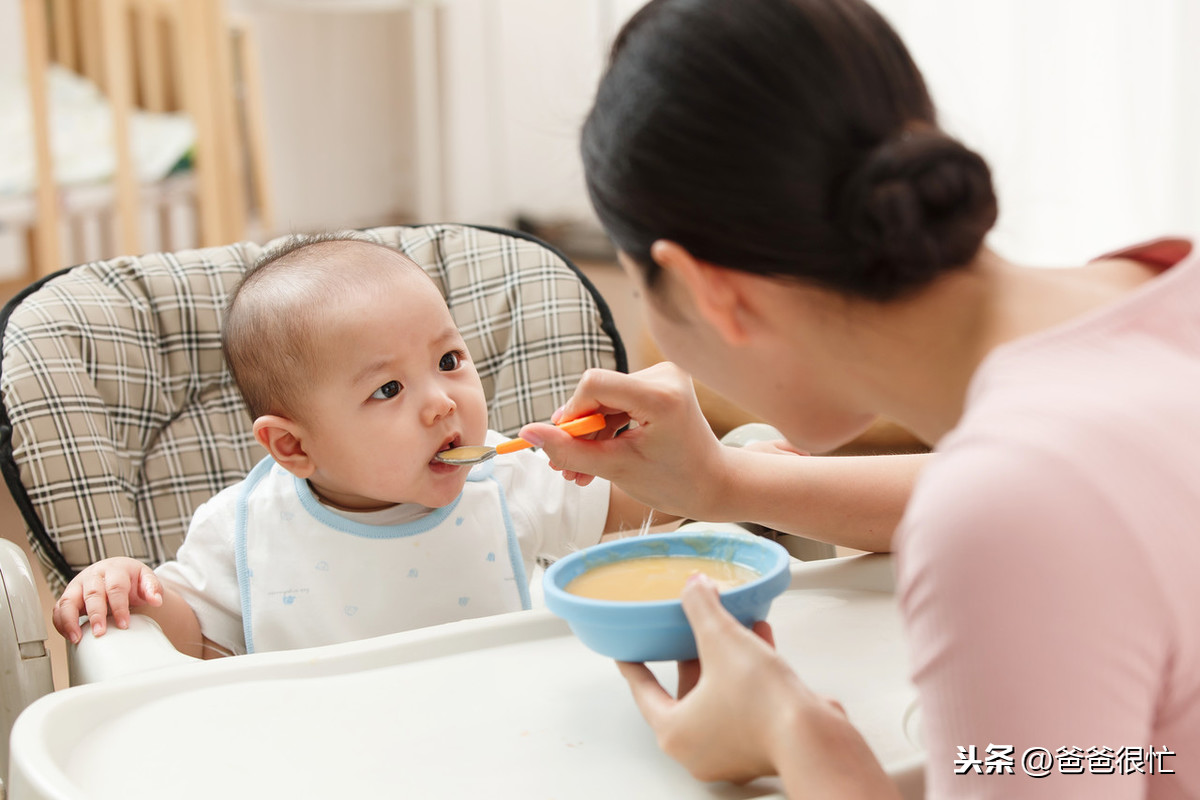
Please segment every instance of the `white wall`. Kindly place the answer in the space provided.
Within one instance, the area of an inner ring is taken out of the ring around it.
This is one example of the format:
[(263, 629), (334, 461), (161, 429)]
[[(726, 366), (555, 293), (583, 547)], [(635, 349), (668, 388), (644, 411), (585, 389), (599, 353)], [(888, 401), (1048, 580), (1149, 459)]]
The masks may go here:
[(391, 221), (411, 208), (413, 182), (411, 164), (413, 133), (410, 111), (413, 96), (412, 75), (405, 52), (397, 45), (409, 39), (409, 19), (403, 14), (296, 10), (283, 3), (233, 0), (231, 9), (251, 20), (259, 43), (264, 99), (264, 112), (277, 232), (306, 231), (341, 226), (356, 227)]
[(1200, 49), (1200, 5), (1193, 0), (1090, 0), (874, 0), (905, 39), (929, 83), (946, 126), (989, 159), (997, 185), (1002, 212), (991, 243), (1011, 258), (1050, 265), (1070, 264), (1135, 241), (1168, 233), (1200, 234)]
[[(616, 26), (641, 3), (634, 0), (447, 0), (439, 11), (443, 116), (444, 204), (441, 219), (509, 225), (518, 211), (545, 217), (590, 217), (577, 151), (578, 133)], [(305, 0), (235, 0), (234, 7), (253, 21), (261, 42), (276, 201), (283, 227), (345, 224), (346, 220), (413, 214), (417, 204), (413, 179), (412, 78), (406, 13), (354, 12), (355, 2), (342, 3), (340, 13), (305, 10)], [(315, 118), (309, 112), (313, 105), (324, 110)]]
[(20, 11), (19, 0), (0, 0), (0, 73), (24, 72), (23, 27), (22, 17)]
[(576, 149), (580, 124), (599, 75), (600, 53), (606, 39), (596, 2), (555, 2), (551, 0), (471, 0), (448, 5), (446, 17), (446, 95), (451, 105), (446, 124), (453, 138), (447, 152), (450, 215), (459, 218), (487, 217), (500, 221), (518, 209), (540, 215), (583, 216), (589, 214)]
[[(591, 218), (578, 153), (579, 130), (591, 102), (612, 39), (622, 22), (642, 4), (640, 0), (457, 0), (447, 5), (445, 32), (447, 49), (447, 98), (453, 109), (446, 122), (453, 140), (447, 154), (451, 217), (473, 220), (478, 214), (505, 223), (518, 211), (541, 217)], [(479, 126), (465, 109), (478, 102), (487, 105), (491, 115)], [(484, 169), (491, 172), (484, 181), (490, 192), (480, 192), (475, 185)], [(469, 53), (476, 53), (479, 62), (468, 75)]]

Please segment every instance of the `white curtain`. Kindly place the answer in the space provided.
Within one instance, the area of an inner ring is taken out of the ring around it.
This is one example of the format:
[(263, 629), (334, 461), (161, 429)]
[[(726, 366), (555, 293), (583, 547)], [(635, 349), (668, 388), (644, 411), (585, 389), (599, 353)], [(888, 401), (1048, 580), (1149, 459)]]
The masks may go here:
[(988, 158), (994, 172), (1002, 213), (990, 243), (1003, 255), (1030, 264), (1069, 265), (1140, 240), (1167, 234), (1200, 235), (1200, 5), (1195, 0), (874, 0), (904, 38), (926, 77), (946, 127)]
[[(1003, 255), (1023, 263), (1053, 266), (1070, 265), (1139, 240), (1169, 234), (1200, 236), (1200, 0), (870, 0), (898, 30), (927, 79), (945, 127), (981, 153), (992, 165), (1002, 212), (990, 243)], [(617, 24), (641, 5), (637, 0), (598, 0)]]

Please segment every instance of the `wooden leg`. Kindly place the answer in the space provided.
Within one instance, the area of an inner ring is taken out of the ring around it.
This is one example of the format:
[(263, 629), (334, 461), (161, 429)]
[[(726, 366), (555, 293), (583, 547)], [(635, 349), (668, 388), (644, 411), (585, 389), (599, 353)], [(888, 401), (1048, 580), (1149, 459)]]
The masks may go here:
[(77, 30), (79, 34), (80, 56), (80, 68), (81, 74), (101, 87), (105, 86), (105, 77), (103, 73), (103, 62), (101, 37), (97, 35), (101, 24), (99, 12), (99, 4), (103, 0), (78, 0)]
[(183, 80), (180, 61), (180, 32), (177, 27), (178, 13), (178, 0), (144, 0), (152, 11), (157, 40), (161, 47), (158, 63), (163, 78), (164, 108), (170, 111), (179, 111), (184, 109), (184, 90), (181, 84)]
[(220, 171), (222, 178), (222, 207), (224, 218), (224, 244), (240, 241), (245, 238), (246, 206), (246, 187), (245, 164), (240, 123), (238, 118), (233, 68), (233, 48), (230, 27), (224, 11), (224, 0), (202, 0), (205, 6), (206, 40), (210, 48), (209, 62), (214, 82), (213, 105), (219, 137)]
[(160, 234), (160, 249), (164, 252), (171, 252), (180, 249), (173, 234), (171, 210), (174, 202), (174, 198), (168, 197), (166, 201), (157, 208), (159, 230)]
[(51, 0), (50, 8), (52, 16), (54, 39), (54, 45), (52, 49), (52, 57), (56, 62), (73, 71), (79, 71), (79, 54), (77, 45), (75, 0)]
[(133, 90), (129, 40), (129, 13), (128, 0), (102, 0), (100, 10), (103, 63), (106, 77), (106, 92), (112, 111), (113, 141), (116, 152), (116, 176), (118, 246), (121, 254), (136, 255), (141, 253), (139, 187), (132, 154), (130, 135), (130, 123), (133, 107)]
[(270, 236), (274, 231), (274, 210), (267, 151), (266, 133), (263, 119), (264, 113), (261, 72), (255, 35), (250, 26), (242, 24), (237, 27), (237, 37), (243, 97), (243, 110), (246, 128), (252, 191), (260, 228)]
[(27, 284), (31, 282), (42, 274), (39, 261), (39, 253), (40, 247), (38, 225), (24, 230), (25, 252), (24, 271), (18, 281), (23, 284)]
[(219, 134), (213, 111), (211, 71), (207, 63), (212, 54), (205, 47), (206, 37), (198, 34), (205, 29), (202, 0), (177, 0), (172, 6), (172, 26), (180, 55), (179, 63), (184, 95), (184, 106), (196, 126), (195, 156), (196, 198), (198, 221), (197, 242), (203, 247), (225, 244), (222, 211), (222, 185), (220, 177)]
[(49, 118), (49, 104), (47, 78), (48, 60), (48, 33), (44, 0), (23, 0), (22, 6), (25, 30), (27, 69), (29, 77), (36, 165), (36, 216), (31, 257), (38, 275), (50, 274), (61, 266), (60, 245), (58, 235), (58, 192), (54, 177)]
[(165, 69), (166, 63), (157, 0), (136, 0), (134, 8), (136, 24), (136, 41), (139, 66), (137, 71), (138, 87), (142, 107), (152, 112), (164, 112), (169, 110), (166, 85), (167, 74)]

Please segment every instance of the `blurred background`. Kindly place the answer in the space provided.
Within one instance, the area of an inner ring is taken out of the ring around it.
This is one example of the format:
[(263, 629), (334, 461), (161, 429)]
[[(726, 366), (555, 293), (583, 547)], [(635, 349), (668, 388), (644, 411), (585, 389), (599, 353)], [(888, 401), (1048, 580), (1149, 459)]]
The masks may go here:
[[(614, 34), (642, 0), (0, 0), (0, 281), (6, 293), (60, 267), (114, 255), (270, 238), (283, 233), (408, 222), (454, 221), (524, 228), (558, 245), (585, 265), (614, 305), (619, 327), (635, 344), (640, 337), (636, 308), (586, 200), (577, 150), (578, 132)], [(1002, 213), (990, 244), (1010, 258), (1048, 266), (1070, 265), (1144, 238), (1200, 230), (1200, 27), (1200, 3), (1191, 0), (878, 0), (876, 5), (898, 28), (927, 77), (947, 128), (986, 156), (996, 175)], [(634, 366), (654, 359), (634, 345)]]
[[(41, 275), (91, 259), (272, 238), (285, 233), (412, 222), (461, 222), (523, 228), (561, 247), (580, 264), (609, 300), (635, 369), (659, 358), (641, 327), (636, 300), (588, 206), (576, 147), (579, 130), (615, 32), (642, 0), (0, 0), (0, 301)], [(1007, 258), (1048, 267), (1070, 265), (1146, 238), (1200, 232), (1200, 7), (1196, 0), (877, 0), (876, 7), (897, 27), (927, 77), (945, 127), (990, 160), (1002, 209), (989, 243)], [(749, 418), (699, 386), (706, 415), (719, 433)], [(922, 447), (882, 421), (861, 446), (874, 453)], [(24, 543), (15, 509), (5, 500), (0, 515), (5, 535)]]
[[(463, 222), (522, 228), (560, 247), (581, 264), (609, 301), (636, 368), (659, 359), (641, 327), (634, 296), (588, 206), (577, 149), (578, 133), (615, 33), (643, 0), (0, 0), (0, 296), (7, 297), (39, 275), (96, 258), (272, 238), (287, 233), (411, 222)], [(993, 166), (1002, 212), (989, 243), (1008, 258), (1049, 267), (1070, 265), (1146, 238), (1200, 231), (1200, 32), (1200, 4), (1194, 0), (877, 0), (876, 6), (900, 32), (926, 75), (946, 128), (982, 153)], [(742, 417), (708, 395), (705, 409), (735, 425)]]
[[(408, 221), (449, 221), (534, 226), (587, 254), (604, 252), (583, 188), (575, 141), (611, 40), (640, 0), (0, 0), (0, 277), (20, 280), (29, 273), (29, 229), (37, 222), (38, 132), (30, 91), (30, 36), (50, 67), (36, 77), (44, 85), (54, 166), (58, 256), (43, 269), (123, 252), (122, 241), (140, 251), (184, 247), (203, 238), (187, 173), (207, 157), (237, 161), (227, 176), (210, 182), (226, 194), (213, 212), (233, 218), (207, 227), (216, 236), (262, 238), (285, 232)], [(1071, 263), (1141, 238), (1200, 228), (1200, 4), (1188, 0), (881, 0), (875, 4), (899, 29), (928, 78), (948, 128), (987, 156), (997, 175), (1002, 211), (992, 244), (1011, 257), (1051, 265)], [(135, 236), (121, 233), (113, 123), (131, 144), (139, 219)], [(114, 120), (104, 104), (113, 100), (131, 111), (128, 122)], [(44, 22), (30, 25), (29, 15), (40, 9)], [(144, 204), (177, 204), (164, 212)]]

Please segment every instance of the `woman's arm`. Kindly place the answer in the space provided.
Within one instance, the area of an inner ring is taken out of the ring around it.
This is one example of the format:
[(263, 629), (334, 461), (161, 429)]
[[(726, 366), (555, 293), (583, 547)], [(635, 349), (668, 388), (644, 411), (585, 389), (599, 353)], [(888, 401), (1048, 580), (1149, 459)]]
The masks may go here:
[[(740, 450), (721, 445), (702, 414), (689, 376), (666, 361), (631, 375), (603, 370), (588, 370), (570, 401), (555, 416), (555, 420), (601, 411), (613, 420), (606, 430), (589, 438), (576, 439), (548, 424), (530, 424), (521, 430), (522, 438), (541, 445), (564, 477), (584, 484), (599, 474), (640, 502), (666, 514), (708, 521), (756, 522), (778, 530), (859, 549), (886, 551), (926, 455), (839, 457), (796, 457)], [(615, 432), (631, 421), (637, 424), (613, 439)]]
[(919, 474), (931, 454), (871, 456), (830, 456), (786, 457), (726, 448), (725, 478), (720, 493), (713, 492), (704, 519), (714, 521), (742, 521), (759, 523), (775, 530), (863, 550), (887, 553), (891, 548), (891, 540)]

